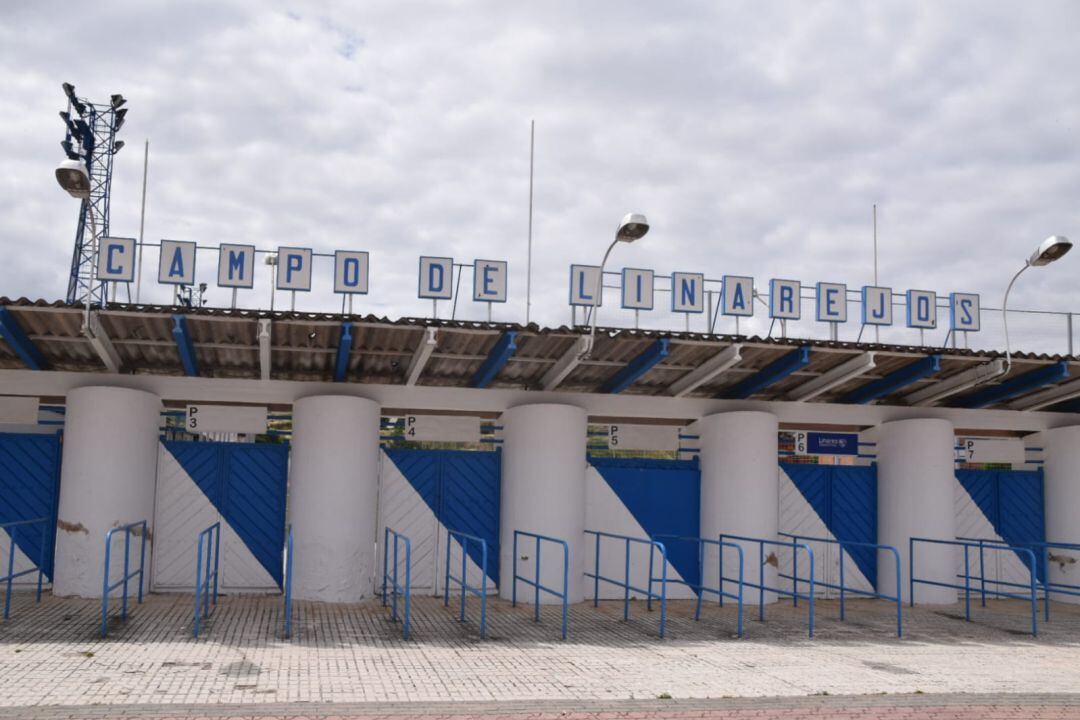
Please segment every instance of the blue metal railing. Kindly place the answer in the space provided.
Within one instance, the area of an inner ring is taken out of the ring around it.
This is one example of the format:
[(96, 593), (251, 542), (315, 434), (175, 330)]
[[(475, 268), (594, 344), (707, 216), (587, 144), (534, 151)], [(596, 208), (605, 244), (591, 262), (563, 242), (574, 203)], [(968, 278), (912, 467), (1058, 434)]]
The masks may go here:
[[(13, 580), (20, 577), (37, 571), (36, 602), (40, 602), (41, 598), (45, 563), (48, 544), (48, 532), (50, 525), (49, 518), (45, 517), (27, 520), (16, 521), (0, 524), (0, 530), (7, 530), (9, 537), (8, 570), (6, 575), (0, 581), (6, 581), (6, 586), (3, 619), (7, 620), (10, 616), (10, 610)], [(18, 530), (36, 524), (41, 524), (40, 553), (35, 567), (18, 572), (14, 572), (14, 564)]]
[(198, 638), (202, 619), (209, 618), (211, 599), (215, 610), (218, 597), (218, 583), (220, 560), (220, 522), (216, 522), (199, 533), (197, 541), (197, 557), (193, 633), (194, 637)]
[[(647, 602), (647, 610), (651, 611), (653, 599), (659, 600), (660, 606), (659, 637), (663, 638), (665, 634), (667, 602), (667, 552), (663, 543), (648, 539), (590, 530), (584, 530), (585, 534), (595, 536), (595, 561), (593, 573), (584, 573), (585, 577), (594, 578), (594, 608), (599, 605), (599, 583), (602, 581), (624, 589), (623, 608), (623, 620), (629, 620), (630, 591), (646, 594)], [(619, 540), (625, 544), (624, 579), (620, 581), (600, 575), (601, 538)], [(633, 587), (630, 580), (630, 565), (631, 549), (632, 545), (643, 545), (649, 548), (648, 588)], [(659, 552), (661, 564), (660, 594), (653, 593), (655, 555)]]
[[(534, 589), (534, 622), (540, 622), (540, 592), (546, 592), (562, 600), (562, 639), (566, 640), (568, 629), (568, 589), (569, 567), (569, 544), (561, 539), (519, 530), (515, 530), (513, 534), (512, 555), (513, 559), (512, 606), (517, 607), (517, 583), (522, 581)], [(561, 546), (563, 558), (562, 575), (562, 592), (545, 586), (541, 582), (541, 549), (544, 542)], [(530, 579), (518, 574), (518, 536), (534, 539), (535, 543), (534, 548), (534, 578)]]
[(291, 638), (292, 624), (292, 589), (293, 567), (293, 549), (294, 545), (293, 538), (293, 529), (291, 523), (287, 528), (286, 533), (284, 583), (284, 637), (287, 639)]
[[(759, 550), (758, 583), (745, 582), (746, 586), (759, 589), (759, 621), (765, 621), (765, 595), (767, 591), (792, 598), (795, 608), (801, 598), (808, 601), (808, 636), (813, 638), (815, 621), (814, 610), (815, 581), (814, 552), (806, 543), (790, 542), (723, 533), (718, 537), (722, 541), (737, 541), (757, 544)], [(804, 549), (809, 558), (810, 571), (808, 581), (809, 589), (806, 595), (800, 594), (796, 585), (790, 591), (776, 587), (770, 587), (765, 584), (764, 576), (766, 561), (764, 550), (766, 546), (791, 549), (793, 553), (793, 564), (797, 570), (797, 560), (799, 549)], [(721, 574), (722, 582), (728, 580), (723, 576), (722, 552), (721, 554)]]
[[(410, 630), (411, 580), (411, 539), (386, 526), (384, 533), (383, 554), (382, 607), (388, 606), (387, 600), (388, 580), (392, 596), (392, 607), (391, 618), (395, 623), (398, 619), (398, 596), (403, 594), (403, 639), (408, 639)], [(404, 547), (404, 585), (399, 583), (399, 546)], [(389, 562), (391, 544), (393, 548), (392, 557), (392, 566)]]
[[(993, 597), (1018, 599), (1030, 602), (1032, 636), (1037, 637), (1037, 625), (1036, 566), (1034, 553), (1031, 549), (1006, 545), (980, 544), (975, 542), (918, 537), (911, 537), (909, 541), (909, 602), (914, 607), (914, 586), (918, 584), (955, 589), (964, 591), (965, 617), (966, 621), (971, 621), (971, 579), (979, 580), (984, 593), (989, 592)], [(1000, 551), (1027, 555), (1030, 559), (1029, 570), (1029, 584), (1020, 586), (1029, 590), (1026, 594), (1010, 593), (994, 588), (985, 590), (985, 584), (998, 585), (1020, 585), (985, 578), (985, 573), (980, 572), (980, 576), (972, 577), (970, 569), (970, 549)], [(915, 574), (915, 543), (942, 545), (963, 548), (964, 574), (956, 576), (964, 579), (963, 585), (917, 578)]]
[[(1057, 559), (1051, 554), (1051, 550), (1068, 550), (1080, 552), (1080, 544), (1073, 543), (1035, 542), (1027, 542), (1011, 545), (1003, 541), (991, 539), (960, 537), (958, 540), (980, 544), (980, 589), (982, 606), (986, 606), (985, 577), (985, 562), (983, 545), (1026, 548), (1039, 552), (1043, 560), (1043, 577), (1040, 583), (1043, 589), (1044, 619), (1050, 621), (1050, 602), (1052, 594), (1080, 597), (1080, 585), (1049, 582), (1049, 565)], [(1024, 584), (999, 580), (989, 582), (1006, 587), (1028, 588)], [(1035, 574), (1038, 576), (1038, 567)]]
[[(102, 638), (107, 637), (109, 593), (118, 587), (123, 586), (121, 619), (126, 619), (128, 604), (128, 586), (131, 579), (138, 576), (137, 602), (141, 604), (143, 600), (143, 592), (147, 527), (147, 522), (143, 520), (108, 530), (105, 539), (105, 553), (102, 592), (101, 632)], [(109, 581), (110, 575), (111, 553), (113, 537), (118, 531), (124, 534), (124, 562), (123, 577), (112, 585)], [(130, 552), (131, 538), (134, 533), (141, 537), (141, 545), (139, 559), (139, 570), (130, 571)]]
[[(735, 543), (698, 537), (662, 534), (653, 536), (654, 539), (672, 542), (690, 542), (698, 544), (699, 577), (702, 581), (698, 584), (692, 584), (684, 580), (668, 579), (668, 583), (683, 585), (693, 590), (697, 597), (694, 617), (695, 621), (699, 621), (704, 595), (708, 593), (717, 596), (721, 608), (725, 597), (737, 601), (737, 629), (738, 637), (743, 637), (744, 625), (744, 552), (742, 547)], [(722, 554), (725, 547), (734, 549), (738, 553), (739, 567), (736, 593), (725, 592), (722, 571), (723, 562)], [(706, 547), (716, 546), (718, 557), (718, 585), (714, 588), (704, 584)]]
[[(839, 548), (839, 584), (817, 580), (817, 586), (839, 591), (839, 616), (841, 621), (845, 620), (845, 595), (851, 593), (896, 603), (896, 627), (897, 637), (902, 637), (901, 559), (898, 549), (890, 545), (838, 540), (780, 532), (778, 536), (790, 538), (795, 541), (804, 541), (835, 545)], [(896, 595), (891, 595), (850, 587), (845, 584), (845, 549), (850, 547), (863, 548), (871, 548), (877, 551), (887, 551), (892, 553), (895, 563)], [(791, 580), (797, 591), (799, 582), (805, 581), (795, 574), (789, 575), (781, 573), (779, 577)]]
[[(488, 549), (487, 542), (480, 537), (448, 529), (447, 533), (446, 554), (446, 566), (444, 588), (444, 606), (449, 607), (450, 584), (452, 580), (459, 584), (461, 589), (460, 611), (459, 622), (465, 622), (466, 593), (470, 593), (479, 597), (481, 602), (480, 627), (479, 632), (481, 640), (486, 637), (487, 572), (488, 560)], [(479, 588), (469, 586), (467, 580), (467, 564), (469, 543), (477, 544), (481, 549), (481, 582)], [(452, 576), (450, 566), (452, 539), (457, 539), (461, 547), (461, 574), (460, 578)]]

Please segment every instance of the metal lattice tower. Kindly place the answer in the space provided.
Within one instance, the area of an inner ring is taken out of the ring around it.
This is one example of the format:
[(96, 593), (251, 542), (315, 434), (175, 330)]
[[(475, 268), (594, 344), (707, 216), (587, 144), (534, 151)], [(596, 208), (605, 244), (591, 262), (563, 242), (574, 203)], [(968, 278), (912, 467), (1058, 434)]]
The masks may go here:
[(66, 138), (61, 144), (68, 158), (84, 162), (90, 179), (90, 197), (81, 203), (66, 299), (68, 303), (85, 302), (90, 305), (103, 306), (105, 299), (105, 284), (94, 280), (93, 266), (99, 241), (109, 234), (110, 195), (114, 156), (123, 146), (123, 141), (115, 141), (116, 133), (123, 124), (127, 110), (120, 107), (126, 102), (121, 95), (113, 95), (108, 104), (97, 104), (76, 96), (72, 85), (65, 83), (63, 88), (68, 98), (68, 111), (59, 113), (66, 124)]

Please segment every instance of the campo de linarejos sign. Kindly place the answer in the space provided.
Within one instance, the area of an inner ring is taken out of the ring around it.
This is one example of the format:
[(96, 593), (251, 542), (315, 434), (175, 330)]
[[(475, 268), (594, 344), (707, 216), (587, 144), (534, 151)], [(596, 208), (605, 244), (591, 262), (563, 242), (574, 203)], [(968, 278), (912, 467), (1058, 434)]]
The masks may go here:
[[(314, 257), (333, 258), (333, 292), (343, 294), (367, 294), (369, 289), (369, 252), (339, 250), (331, 254), (314, 252), (312, 248), (280, 247), (273, 251), (258, 250), (254, 245), (224, 243), (214, 249), (218, 254), (217, 285), (222, 288), (251, 289), (255, 284), (255, 254), (276, 255), (275, 289), (286, 291), (311, 291)], [(724, 275), (720, 281), (708, 280), (703, 273), (674, 272), (669, 276), (658, 276), (650, 269), (624, 268), (621, 274), (621, 307), (641, 311), (654, 310), (657, 279), (669, 282), (671, 312), (692, 314), (705, 312), (707, 282), (720, 283), (719, 311), (726, 316), (749, 317), (754, 315), (754, 278), (746, 276)], [(101, 282), (134, 282), (136, 269), (136, 240), (129, 238), (102, 238), (96, 270)], [(197, 244), (191, 241), (161, 240), (157, 282), (169, 285), (194, 285)], [(418, 298), (449, 301), (454, 295), (454, 267), (464, 267), (449, 257), (420, 256), (418, 270)], [(473, 299), (478, 302), (507, 303), (508, 267), (507, 261), (478, 259), (473, 261)], [(768, 287), (768, 318), (798, 321), (802, 316), (802, 283), (796, 280), (770, 279)], [(816, 321), (839, 324), (848, 322), (848, 287), (843, 283), (817, 282), (813, 296)], [(893, 325), (893, 291), (890, 287), (866, 286), (861, 288), (861, 321), (864, 325), (885, 326)], [(938, 327), (938, 295), (932, 290), (906, 290), (906, 327), (931, 330)], [(980, 299), (978, 294), (953, 292), (948, 295), (949, 329), (973, 333), (980, 330)], [(602, 305), (602, 297), (596, 297), (600, 267), (574, 264), (570, 266), (569, 303), (574, 306)]]

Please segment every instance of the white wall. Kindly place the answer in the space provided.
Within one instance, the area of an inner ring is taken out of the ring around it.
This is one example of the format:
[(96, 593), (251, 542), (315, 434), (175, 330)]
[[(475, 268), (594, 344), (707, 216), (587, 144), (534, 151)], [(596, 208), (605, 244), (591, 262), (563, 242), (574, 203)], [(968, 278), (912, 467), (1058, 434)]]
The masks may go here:
[[(500, 596), (511, 598), (513, 573), (513, 538), (515, 529), (564, 539), (570, 547), (569, 602), (581, 602), (583, 595), (582, 577), (584, 558), (583, 546), (586, 515), (586, 412), (576, 406), (553, 404), (533, 404), (511, 408), (502, 415), (504, 437), (500, 518)], [(562, 585), (562, 550), (554, 543), (541, 543), (541, 583), (548, 587), (560, 589)], [(518, 546), (519, 574), (531, 578), (535, 552), (535, 539), (520, 537)], [(518, 588), (519, 599), (533, 600), (533, 589), (521, 582)], [(560, 603), (559, 598), (541, 592), (540, 603)]]
[[(777, 540), (779, 499), (778, 490), (777, 442), (778, 422), (776, 415), (764, 412), (745, 411), (713, 414), (704, 418), (698, 423), (701, 446), (701, 536), (714, 539), (722, 533)], [(776, 587), (780, 549), (765, 546), (765, 566), (759, 564), (759, 544), (739, 541), (745, 556), (744, 581)], [(724, 550), (724, 577), (736, 577), (737, 553), (733, 550)], [(711, 562), (706, 562), (704, 583), (714, 588), (717, 584), (719, 568)], [(758, 590), (746, 590), (745, 602), (759, 604)], [(766, 592), (764, 603), (775, 602), (776, 594)]]
[[(1080, 543), (1080, 425), (1046, 431), (1031, 438), (1031, 442), (1043, 448), (1046, 536), (1047, 542)], [(1080, 551), (1052, 549), (1050, 561), (1047, 565), (1050, 582), (1080, 586)], [(1080, 603), (1080, 597), (1052, 594), (1052, 599), (1061, 602)]]
[[(954, 431), (951, 423), (941, 419), (911, 419), (882, 424), (876, 431), (878, 455), (878, 543), (896, 546), (901, 556), (902, 596), (908, 601), (908, 581), (909, 537), (920, 537), (953, 540), (956, 534), (954, 453)], [(956, 584), (957, 548), (949, 546), (920, 544), (916, 545), (916, 575), (921, 579)], [(915, 588), (916, 602), (927, 604), (948, 604), (956, 601), (957, 593), (952, 589), (920, 585)], [(892, 594), (896, 592), (894, 574), (881, 571), (878, 578), (879, 593)], [(892, 567), (892, 560), (882, 552), (879, 556), (879, 567)]]
[(375, 556), (378, 480), (380, 412), (377, 404), (367, 399), (347, 396), (314, 396), (298, 400), (293, 407), (293, 433), (289, 501), (294, 540), (293, 596), (300, 599), (334, 602), (354, 602), (371, 594), (378, 564)]
[[(101, 597), (106, 533), (112, 528), (142, 520), (152, 523), (161, 401), (156, 395), (141, 391), (112, 387), (91, 386), (74, 389), (67, 395), (57, 533), (54, 593), (59, 596)], [(110, 570), (112, 578), (121, 578), (123, 563), (123, 536), (121, 532), (114, 539), (112, 564)], [(133, 538), (132, 547), (133, 568), (138, 562), (139, 542)], [(148, 542), (146, 553), (146, 570), (149, 577), (151, 548)]]

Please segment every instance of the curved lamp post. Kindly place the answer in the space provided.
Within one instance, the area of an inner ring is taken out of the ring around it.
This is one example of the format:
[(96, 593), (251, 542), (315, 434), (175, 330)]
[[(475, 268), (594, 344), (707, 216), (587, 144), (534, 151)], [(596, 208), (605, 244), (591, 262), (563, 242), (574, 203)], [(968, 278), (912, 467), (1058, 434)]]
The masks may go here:
[(1066, 254), (1072, 247), (1072, 243), (1067, 237), (1055, 235), (1048, 238), (1042, 242), (1025, 262), (1024, 266), (1013, 276), (1007, 288), (1003, 302), (1003, 321), (1006, 345), (1006, 355), (1005, 366), (1003, 375), (1008, 373), (1011, 368), (1011, 353), (1007, 317), (1007, 306), (1009, 294), (1019, 276), (1029, 267), (1039, 267), (1047, 265), (1057, 260)]
[(607, 249), (603, 257), (598, 274), (596, 286), (593, 297), (591, 330), (588, 339), (586, 348), (582, 355), (582, 359), (589, 358), (593, 349), (597, 325), (598, 311), (602, 290), (604, 267), (612, 251), (619, 242), (631, 243), (643, 237), (649, 230), (650, 226), (645, 216), (637, 213), (628, 213), (622, 220), (616, 232), (615, 237)]

